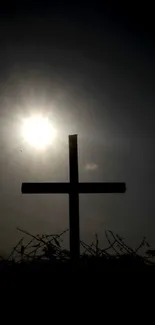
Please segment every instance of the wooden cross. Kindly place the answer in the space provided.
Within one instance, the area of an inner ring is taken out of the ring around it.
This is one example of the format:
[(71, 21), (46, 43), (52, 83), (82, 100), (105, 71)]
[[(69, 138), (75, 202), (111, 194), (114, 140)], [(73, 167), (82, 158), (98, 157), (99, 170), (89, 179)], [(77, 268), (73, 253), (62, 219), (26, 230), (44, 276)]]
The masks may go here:
[(80, 253), (80, 247), (79, 224), (79, 193), (124, 193), (126, 190), (126, 184), (121, 182), (104, 182), (94, 183), (96, 182), (90, 183), (79, 183), (78, 170), (78, 154), (77, 135), (69, 135), (69, 156), (70, 178), (70, 183), (48, 183), (50, 182), (42, 183), (22, 183), (22, 193), (31, 194), (40, 194), (55, 193), (60, 194), (64, 193), (69, 194), (69, 218), (70, 240), (70, 254), (72, 260), (78, 260)]

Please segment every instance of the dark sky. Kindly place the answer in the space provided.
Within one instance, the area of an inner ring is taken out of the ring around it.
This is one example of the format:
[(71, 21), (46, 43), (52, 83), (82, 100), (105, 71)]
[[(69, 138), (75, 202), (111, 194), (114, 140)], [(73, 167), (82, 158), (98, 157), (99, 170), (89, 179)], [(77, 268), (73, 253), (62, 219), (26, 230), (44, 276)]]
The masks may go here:
[[(155, 114), (154, 106), (155, 102), (154, 88), (155, 82), (155, 47), (153, 31), (153, 16), (151, 7), (127, 8), (118, 5), (100, 6), (96, 4), (92, 6), (60, 5), (52, 5), (46, 0), (46, 5), (19, 4), (16, 0), (12, 6), (2, 5), (0, 11), (0, 184), (0, 247), (3, 252), (13, 245), (21, 235), (17, 232), (16, 226), (35, 233), (61, 231), (68, 227), (68, 197), (64, 195), (23, 196), (20, 191), (22, 181), (68, 181), (68, 134), (79, 133), (79, 165), (81, 181), (127, 181), (127, 191), (125, 195), (80, 195), (80, 222), (82, 239), (90, 241), (97, 231), (101, 239), (105, 228), (117, 231), (134, 245), (144, 234), (154, 245), (155, 214), (154, 195), (155, 173), (154, 166), (155, 160), (154, 156), (155, 134), (154, 122)], [(57, 143), (43, 154), (23, 144), (20, 135), (19, 117), (24, 117), (39, 110), (52, 119), (58, 131)]]

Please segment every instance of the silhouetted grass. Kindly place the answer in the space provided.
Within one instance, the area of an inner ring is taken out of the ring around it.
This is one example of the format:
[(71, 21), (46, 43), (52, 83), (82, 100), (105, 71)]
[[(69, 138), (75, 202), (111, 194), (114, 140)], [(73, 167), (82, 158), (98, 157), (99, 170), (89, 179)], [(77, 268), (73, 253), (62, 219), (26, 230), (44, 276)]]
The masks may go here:
[(107, 240), (107, 247), (101, 248), (99, 244), (97, 233), (93, 242), (89, 245), (82, 241), (80, 242), (81, 246), (81, 253), (79, 261), (75, 263), (71, 263), (69, 250), (63, 248), (63, 237), (66, 232), (68, 232), (68, 229), (57, 235), (53, 234), (49, 235), (44, 234), (33, 235), (28, 232), (18, 228), (19, 231), (24, 235), (13, 249), (10, 255), (7, 259), (0, 257), (0, 272), (9, 275), (19, 276), (23, 272), (42, 272), (46, 274), (48, 271), (53, 272), (77, 271), (102, 272), (108, 271), (112, 272), (117, 271), (155, 271), (155, 261), (154, 263), (155, 251), (150, 246), (145, 237), (142, 240), (135, 250), (126, 244), (123, 238), (109, 230), (104, 232)]

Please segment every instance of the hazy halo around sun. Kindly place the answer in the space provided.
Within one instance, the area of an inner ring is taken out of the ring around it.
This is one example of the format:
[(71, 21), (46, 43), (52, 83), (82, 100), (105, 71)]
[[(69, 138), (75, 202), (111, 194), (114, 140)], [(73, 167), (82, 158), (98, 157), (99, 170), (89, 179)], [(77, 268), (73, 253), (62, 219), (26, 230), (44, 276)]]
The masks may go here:
[(41, 115), (35, 115), (30, 117), (23, 120), (22, 129), (22, 135), (25, 141), (29, 143), (32, 146), (39, 149), (43, 149), (52, 144), (54, 140), (56, 135), (56, 131), (52, 124), (48, 118)]

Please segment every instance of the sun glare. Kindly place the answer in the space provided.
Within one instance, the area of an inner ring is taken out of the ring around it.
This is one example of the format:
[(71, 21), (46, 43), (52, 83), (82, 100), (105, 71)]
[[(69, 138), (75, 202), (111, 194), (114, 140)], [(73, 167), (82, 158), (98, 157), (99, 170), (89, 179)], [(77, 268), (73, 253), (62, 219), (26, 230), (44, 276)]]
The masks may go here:
[(56, 131), (49, 120), (49, 119), (42, 116), (32, 116), (32, 117), (25, 119), (23, 123), (22, 129), (22, 133), (25, 140), (31, 145), (37, 148), (44, 148), (51, 144), (53, 141), (55, 137), (56, 133)]

